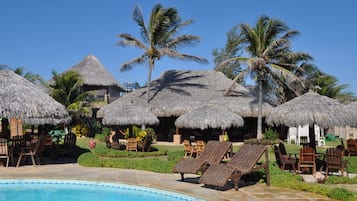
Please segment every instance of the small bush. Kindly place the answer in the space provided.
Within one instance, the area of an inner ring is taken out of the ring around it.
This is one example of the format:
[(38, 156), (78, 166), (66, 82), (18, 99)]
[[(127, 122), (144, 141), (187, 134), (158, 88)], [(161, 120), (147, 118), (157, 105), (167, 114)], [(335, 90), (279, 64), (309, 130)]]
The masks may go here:
[(269, 140), (274, 141), (278, 139), (278, 133), (270, 128), (266, 129), (264, 134), (263, 137), (264, 140)]

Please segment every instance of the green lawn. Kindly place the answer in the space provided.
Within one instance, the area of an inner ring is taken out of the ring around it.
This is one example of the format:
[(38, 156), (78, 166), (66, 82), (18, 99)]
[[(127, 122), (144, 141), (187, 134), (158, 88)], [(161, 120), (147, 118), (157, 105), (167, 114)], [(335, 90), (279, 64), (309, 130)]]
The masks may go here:
[[(118, 150), (108, 149), (100, 136), (96, 140), (96, 149), (89, 151), (89, 139), (85, 138), (81, 138), (77, 140), (77, 145), (86, 151), (81, 154), (78, 159), (78, 163), (83, 166), (90, 167), (109, 167), (116, 168), (137, 169), (165, 173), (172, 173), (173, 166), (181, 159), (184, 154), (182, 145), (160, 145), (152, 144), (153, 152), (130, 152), (123, 150)], [(357, 200), (357, 195), (342, 188), (335, 188), (335, 184), (347, 183), (350, 184), (357, 184), (357, 177), (350, 179), (345, 177), (331, 176), (327, 179), (326, 184), (310, 183), (303, 182), (300, 175), (291, 173), (287, 171), (281, 171), (277, 166), (275, 162), (275, 156), (273, 151), (270, 147), (269, 154), (271, 181), (271, 185), (286, 187), (328, 196), (337, 200)], [(352, 173), (357, 174), (357, 157), (346, 157), (349, 162), (349, 172)], [(287, 153), (299, 153), (299, 146), (286, 144)], [(323, 154), (326, 148), (318, 147), (316, 151)], [(339, 143), (334, 142), (327, 145), (331, 146), (339, 145)], [(235, 146), (233, 151), (237, 151), (239, 147)]]

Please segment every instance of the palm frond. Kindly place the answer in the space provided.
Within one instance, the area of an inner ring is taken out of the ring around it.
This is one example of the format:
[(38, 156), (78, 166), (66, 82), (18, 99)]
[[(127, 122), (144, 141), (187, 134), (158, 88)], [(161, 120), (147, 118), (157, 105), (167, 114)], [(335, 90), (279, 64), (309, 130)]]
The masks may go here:
[(208, 60), (204, 58), (196, 56), (180, 53), (172, 49), (164, 48), (165, 49), (161, 49), (160, 52), (161, 54), (167, 56), (171, 58), (183, 60), (191, 60), (200, 63), (207, 64), (208, 62)]
[(234, 87), (238, 80), (243, 79), (246, 75), (250, 73), (250, 69), (249, 68), (245, 68), (247, 69), (242, 70), (232, 81), (230, 85), (229, 85), (227, 89), (224, 93), (224, 96), (227, 96), (232, 89)]
[(127, 33), (123, 33), (125, 34), (120, 34), (117, 36), (124, 39), (116, 43), (118, 44), (116, 45), (125, 46), (123, 47), (128, 46), (138, 47), (142, 49), (147, 49), (146, 45), (143, 43), (138, 39), (137, 39), (131, 35)]
[(166, 48), (171, 48), (176, 49), (180, 47), (191, 46), (193, 46), (199, 43), (200, 38), (198, 36), (190, 35), (182, 35), (167, 41), (167, 43), (165, 45)]
[(139, 64), (143, 64), (144, 63), (148, 60), (147, 55), (148, 54), (145, 54), (128, 61), (121, 65), (120, 70), (121, 72), (129, 70), (133, 68), (133, 65)]
[(149, 40), (148, 35), (149, 35), (147, 30), (145, 26), (143, 14), (141, 7), (137, 5), (135, 5), (134, 8), (132, 15), (133, 20), (139, 25), (141, 32), (140, 30), (141, 35), (144, 40), (144, 41), (148, 42)]

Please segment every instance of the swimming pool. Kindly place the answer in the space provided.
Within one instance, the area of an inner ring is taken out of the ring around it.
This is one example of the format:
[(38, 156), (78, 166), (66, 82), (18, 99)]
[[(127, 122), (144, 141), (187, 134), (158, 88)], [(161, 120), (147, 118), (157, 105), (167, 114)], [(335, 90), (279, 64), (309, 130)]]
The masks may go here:
[(203, 201), (205, 200), (172, 192), (150, 188), (131, 185), (99, 182), (86, 181), (70, 180), (54, 180), (32, 179), (6, 179), (4, 180), (0, 180), (0, 201), (10, 200), (14, 201), (59, 201), (136, 201), (142, 200), (149, 201)]

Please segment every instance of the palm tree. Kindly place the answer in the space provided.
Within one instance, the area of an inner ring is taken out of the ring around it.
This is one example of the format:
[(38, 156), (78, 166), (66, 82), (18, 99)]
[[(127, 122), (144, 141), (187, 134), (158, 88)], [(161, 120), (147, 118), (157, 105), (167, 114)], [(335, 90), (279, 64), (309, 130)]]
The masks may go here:
[(53, 78), (53, 83), (49, 84), (51, 91), (51, 96), (56, 100), (65, 106), (68, 112), (74, 116), (89, 115), (91, 114), (91, 109), (89, 108), (86, 100), (90, 92), (86, 92), (82, 93), (81, 91), (81, 87), (83, 83), (82, 77), (75, 71), (68, 71), (62, 74), (58, 74), (56, 71), (52, 71)]
[(247, 54), (251, 57), (237, 57), (228, 59), (222, 62), (219, 66), (238, 61), (245, 63), (248, 66), (239, 73), (225, 93), (227, 95), (237, 80), (242, 79), (248, 75), (251, 75), (251, 78), (256, 81), (258, 88), (258, 112), (257, 139), (262, 139), (262, 112), (263, 86), (268, 90), (272, 90), (276, 89), (278, 85), (284, 85), (288, 88), (297, 93), (291, 83), (295, 83), (299, 82), (299, 78), (291, 71), (302, 71), (302, 68), (297, 64), (302, 61), (312, 59), (308, 54), (300, 52), (292, 52), (290, 46), (291, 38), (299, 33), (298, 31), (292, 30), (284, 23), (279, 20), (267, 17), (268, 16), (261, 16), (253, 28), (246, 24), (240, 24), (240, 28), (244, 46)]
[(338, 80), (335, 76), (329, 75), (317, 69), (316, 71), (311, 74), (308, 80), (307, 86), (306, 90), (311, 89), (313, 88), (315, 91), (321, 95), (327, 96), (331, 98), (336, 99), (341, 102), (343, 103), (347, 103), (355, 101), (356, 99), (352, 92), (349, 92), (345, 90), (349, 87), (348, 86), (347, 84), (340, 84), (339, 85)]
[(199, 37), (192, 35), (183, 35), (177, 36), (177, 32), (183, 27), (187, 26), (193, 23), (192, 19), (184, 21), (179, 17), (176, 8), (170, 8), (166, 9), (161, 5), (157, 3), (152, 10), (148, 24), (145, 26), (143, 14), (141, 9), (137, 4), (134, 8), (133, 15), (133, 20), (139, 25), (142, 41), (127, 33), (117, 35), (123, 39), (117, 43), (118, 45), (125, 46), (130, 46), (137, 47), (143, 50), (143, 54), (121, 65), (121, 71), (124, 71), (132, 69), (133, 65), (138, 64), (149, 63), (147, 87), (147, 102), (149, 102), (150, 85), (152, 72), (153, 71), (156, 60), (160, 60), (161, 57), (166, 56), (170, 58), (185, 60), (192, 60), (201, 63), (207, 63), (207, 60), (203, 58), (177, 52), (177, 48), (187, 46), (192, 46), (199, 42)]
[(239, 28), (238, 26), (234, 26), (233, 28), (229, 30), (226, 34), (227, 40), (226, 44), (224, 48), (216, 48), (212, 51), (212, 55), (214, 58), (214, 62), (216, 66), (214, 70), (222, 72), (225, 76), (231, 79), (234, 79), (241, 71), (241, 67), (238, 61), (234, 63), (230, 63), (226, 65), (222, 66), (218, 66), (221, 62), (227, 59), (236, 57), (240, 57), (242, 53), (242, 40), (241, 36), (237, 32)]

